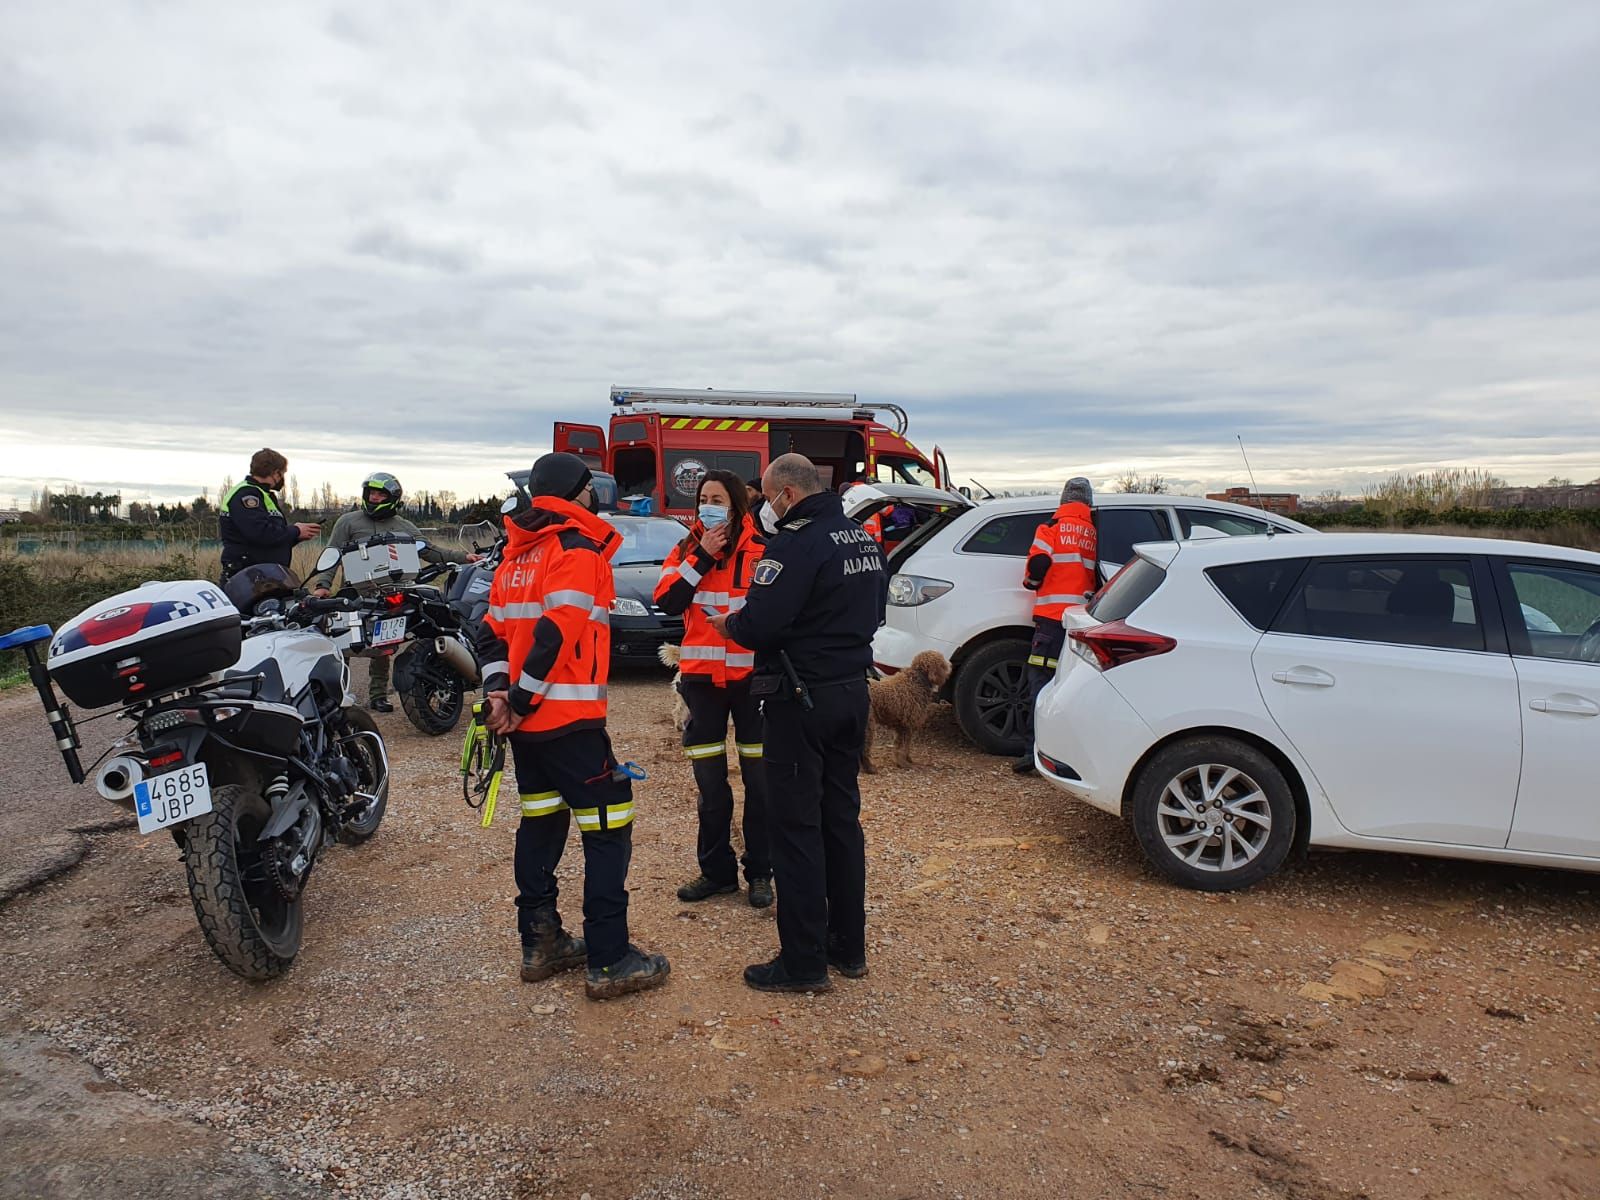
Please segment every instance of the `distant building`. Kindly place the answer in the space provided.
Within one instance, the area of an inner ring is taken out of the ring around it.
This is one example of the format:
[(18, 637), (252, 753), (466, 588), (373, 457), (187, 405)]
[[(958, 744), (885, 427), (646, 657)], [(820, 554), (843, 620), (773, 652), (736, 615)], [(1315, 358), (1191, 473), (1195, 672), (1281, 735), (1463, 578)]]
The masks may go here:
[(1577, 509), (1600, 508), (1600, 484), (1557, 486), (1512, 487), (1492, 489), (1487, 496), (1487, 507), (1494, 509)]
[(0, 509), (0, 524), (13, 523), (20, 523), (24, 518), (25, 514), (20, 510), (16, 510)]
[(1297, 513), (1300, 507), (1300, 496), (1293, 493), (1257, 493), (1246, 487), (1228, 488), (1220, 493), (1205, 495), (1208, 500), (1233, 503), (1260, 509), (1280, 515), (1291, 516)]

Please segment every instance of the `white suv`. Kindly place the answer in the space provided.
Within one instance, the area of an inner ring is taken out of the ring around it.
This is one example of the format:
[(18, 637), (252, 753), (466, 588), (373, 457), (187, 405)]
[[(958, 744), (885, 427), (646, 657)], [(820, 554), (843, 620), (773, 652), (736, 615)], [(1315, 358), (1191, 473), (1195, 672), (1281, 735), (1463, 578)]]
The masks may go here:
[(1043, 777), (1077, 798), (1128, 820), (1152, 866), (1181, 885), (1217, 892), (1247, 886), (1275, 871), (1293, 849), (1307, 844), (1600, 870), (1600, 592), (1600, 555), (1545, 545), (1420, 535), (1329, 534), (1147, 546), (1091, 603), (1066, 615), (1069, 652), (1038, 702), (1036, 763)]
[[(1033, 594), (1022, 587), (1026, 557), (1039, 525), (1049, 520), (1058, 506), (1051, 495), (976, 502), (954, 493), (906, 485), (878, 484), (847, 494), (847, 511), (858, 520), (893, 509), (900, 518), (914, 515), (916, 526), (899, 541), (895, 520), (885, 519), (890, 578), (887, 622), (874, 641), (874, 660), (885, 673), (904, 669), (918, 652), (931, 649), (945, 654), (955, 669), (948, 691), (962, 729), (973, 742), (989, 753), (1016, 756), (1028, 749), (1033, 714), (1026, 682), (1026, 661), (1033, 632)], [(1306, 525), (1244, 506), (1168, 495), (1110, 494), (1097, 497), (1095, 508), (1102, 579), (1111, 577), (1139, 543), (1235, 535), (1312, 532)]]

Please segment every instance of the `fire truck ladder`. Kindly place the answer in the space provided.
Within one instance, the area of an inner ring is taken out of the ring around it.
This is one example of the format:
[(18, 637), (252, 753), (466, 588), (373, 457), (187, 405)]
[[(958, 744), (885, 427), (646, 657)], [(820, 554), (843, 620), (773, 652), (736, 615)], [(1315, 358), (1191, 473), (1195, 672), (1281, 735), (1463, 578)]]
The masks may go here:
[(904, 436), (909, 426), (908, 416), (901, 406), (885, 403), (861, 404), (854, 393), (825, 393), (703, 390), (613, 386), (610, 391), (611, 403), (617, 407), (670, 405), (748, 407), (815, 411), (825, 419), (828, 414), (849, 413), (852, 419), (873, 420), (879, 412), (891, 414), (894, 420), (894, 431), (897, 436)]

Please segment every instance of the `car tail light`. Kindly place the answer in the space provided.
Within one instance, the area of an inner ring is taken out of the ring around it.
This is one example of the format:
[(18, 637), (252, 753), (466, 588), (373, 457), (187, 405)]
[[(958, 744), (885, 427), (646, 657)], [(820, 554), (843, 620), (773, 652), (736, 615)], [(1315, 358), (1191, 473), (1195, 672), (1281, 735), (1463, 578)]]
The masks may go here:
[(1068, 635), (1075, 653), (1102, 671), (1130, 662), (1170, 652), (1177, 646), (1176, 639), (1136, 628), (1121, 620), (1086, 628), (1069, 630)]

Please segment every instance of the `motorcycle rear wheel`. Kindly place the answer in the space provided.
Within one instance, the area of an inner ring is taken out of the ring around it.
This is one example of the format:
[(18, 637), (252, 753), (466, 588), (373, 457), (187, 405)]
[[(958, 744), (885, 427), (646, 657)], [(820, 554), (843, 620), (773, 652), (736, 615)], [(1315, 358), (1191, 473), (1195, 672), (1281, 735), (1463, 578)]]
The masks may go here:
[(408, 718), (419, 731), (430, 736), (440, 736), (455, 730), (465, 707), (465, 682), (435, 654), (428, 652), (414, 664), (408, 686), (398, 691), (402, 706)]
[(212, 951), (233, 972), (244, 979), (260, 981), (277, 978), (289, 970), (300, 948), (303, 928), (303, 894), (290, 900), (281, 894), (266, 852), (271, 843), (261, 843), (258, 836), (270, 816), (270, 805), (258, 791), (238, 784), (223, 784), (212, 789), (213, 812), (188, 823), (183, 854), (190, 895), (199, 925)]

